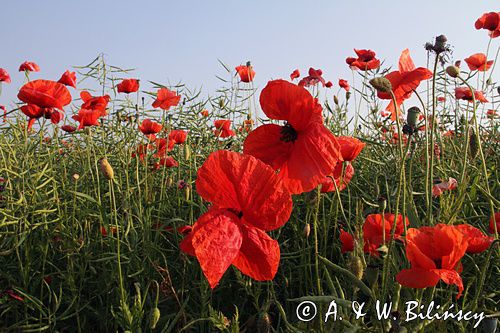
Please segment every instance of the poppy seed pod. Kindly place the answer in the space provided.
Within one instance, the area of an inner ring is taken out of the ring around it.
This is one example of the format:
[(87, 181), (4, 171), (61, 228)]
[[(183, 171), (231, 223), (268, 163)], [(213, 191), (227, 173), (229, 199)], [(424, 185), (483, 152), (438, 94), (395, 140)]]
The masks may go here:
[(450, 77), (455, 78), (459, 77), (460, 73), (460, 69), (456, 66), (453, 66), (451, 65), (446, 68), (446, 72)]
[(392, 90), (392, 85), (390, 81), (387, 78), (383, 77), (378, 77), (371, 79), (369, 82), (377, 91), (385, 93), (390, 93)]
[(102, 172), (106, 179), (111, 180), (114, 178), (114, 171), (112, 167), (109, 163), (107, 159), (108, 158), (103, 158), (99, 159), (99, 164)]
[(414, 128), (416, 126), (419, 114), (420, 114), (420, 111), (418, 107), (412, 107), (408, 110), (407, 117), (407, 124)]

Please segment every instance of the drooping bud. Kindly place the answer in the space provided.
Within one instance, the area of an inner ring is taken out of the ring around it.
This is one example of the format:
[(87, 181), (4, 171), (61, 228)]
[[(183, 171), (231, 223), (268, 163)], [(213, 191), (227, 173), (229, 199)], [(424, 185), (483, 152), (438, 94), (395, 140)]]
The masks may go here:
[(159, 320), (161, 315), (160, 310), (156, 307), (155, 307), (151, 315), (151, 321), (150, 328), (154, 330)]
[(371, 79), (369, 82), (377, 91), (386, 93), (390, 93), (392, 90), (392, 85), (390, 81), (387, 78), (383, 77), (378, 77)]
[(111, 180), (114, 178), (114, 171), (112, 167), (108, 161), (107, 158), (102, 158), (98, 160), (100, 161), (99, 162), (101, 170), (106, 179)]
[(460, 69), (456, 66), (451, 65), (446, 68), (446, 72), (450, 77), (455, 78), (459, 77), (460, 73)]
[(408, 108), (407, 119), (407, 124), (414, 128), (416, 127), (417, 122), (420, 112), (419, 108), (414, 106), (409, 109)]
[(337, 96), (335, 94), (333, 98), (334, 100), (334, 102), (337, 106), (339, 103), (339, 101)]
[(311, 230), (310, 224), (308, 223), (307, 223), (304, 228), (303, 230), (303, 234), (305, 238), (308, 238), (310, 234)]

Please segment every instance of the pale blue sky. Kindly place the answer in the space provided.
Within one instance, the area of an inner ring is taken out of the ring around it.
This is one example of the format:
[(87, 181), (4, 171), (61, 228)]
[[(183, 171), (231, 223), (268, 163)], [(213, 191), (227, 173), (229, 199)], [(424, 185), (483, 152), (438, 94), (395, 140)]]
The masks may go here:
[[(167, 1), (110, 1), (96, 0), (76, 1), (58, 0), (50, 1), (29, 0), (23, 1), (6, 1), (1, 4), (0, 67), (8, 69), (13, 80), (12, 85), (4, 85), (0, 104), (9, 104), (24, 79), (22, 73), (17, 72), (20, 63), (26, 60), (36, 61), (43, 70), (33, 78), (58, 79), (62, 72), (74, 65), (84, 65), (103, 51), (109, 62), (118, 66), (138, 69), (131, 77), (162, 82), (175, 82), (182, 81), (191, 87), (202, 87), (206, 93), (213, 93), (221, 84), (214, 75), (224, 73), (216, 59), (221, 59), (232, 67), (251, 59), (257, 74), (255, 82), (261, 89), (270, 78), (287, 77), (293, 69), (299, 68), (304, 74), (310, 66), (323, 69), (324, 77), (337, 85), (338, 78), (352, 79), (351, 73), (345, 62), (345, 58), (354, 54), (353, 48), (372, 48), (380, 59), (385, 59), (387, 65), (396, 65), (402, 49), (409, 48), (417, 66), (425, 66), (425, 53), (423, 45), (437, 35), (445, 34), (454, 46), (454, 58), (461, 59), (477, 52), (485, 52), (488, 40), (487, 31), (474, 29), (474, 22), (484, 12), (498, 10), (499, 1), (421, 1), (388, 1), (360, 0), (354, 1), (203, 1), (199, 0)], [(498, 39), (493, 42), (493, 52), (498, 46)]]

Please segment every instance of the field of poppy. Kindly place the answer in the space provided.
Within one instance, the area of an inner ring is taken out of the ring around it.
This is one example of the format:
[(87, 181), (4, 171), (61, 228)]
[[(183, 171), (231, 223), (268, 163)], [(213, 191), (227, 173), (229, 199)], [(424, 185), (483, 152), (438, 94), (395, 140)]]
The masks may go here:
[[(133, 73), (108, 64), (104, 55), (63, 74), (58, 81), (38, 78), (44, 71), (35, 62), (24, 61), (17, 73), (0, 67), (0, 85), (12, 83), (10, 75), (26, 75), (13, 108), (1, 106), (0, 141), (0, 332), (474, 332), (495, 332), (499, 314), (499, 246), (500, 210), (498, 101), (500, 90), (494, 76), (500, 31), (500, 12), (489, 12), (477, 19), (474, 26), (485, 39), (485, 52), (452, 61), (451, 46), (442, 34), (417, 51), (427, 54), (428, 64), (415, 64), (408, 49), (402, 50), (398, 63), (389, 68), (373, 50), (356, 49), (346, 62), (360, 82), (324, 79), (321, 69), (294, 69), (282, 79), (270, 80), (263, 89), (255, 89), (253, 81), (259, 70), (249, 62), (227, 70), (225, 86), (209, 98), (181, 84), (172, 86), (133, 77)], [(421, 313), (409, 306), (416, 301)]]

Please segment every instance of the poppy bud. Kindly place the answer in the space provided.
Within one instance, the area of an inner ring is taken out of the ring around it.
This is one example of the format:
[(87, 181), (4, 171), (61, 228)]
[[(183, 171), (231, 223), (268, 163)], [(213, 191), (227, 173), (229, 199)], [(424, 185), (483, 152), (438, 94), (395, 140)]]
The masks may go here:
[(191, 150), (189, 146), (190, 145), (185, 144), (187, 145), (184, 145), (184, 148), (185, 160), (189, 160), (191, 156)]
[(461, 62), (461, 60), (456, 60), (458, 61), (455, 61), (454, 65), (459, 68), (460, 68)]
[(271, 330), (271, 321), (268, 313), (266, 312), (260, 312), (257, 319), (257, 332), (262, 333), (269, 333)]
[(173, 185), (174, 181), (172, 177), (168, 177), (166, 181), (166, 185), (167, 187), (171, 187)]
[(154, 330), (159, 320), (161, 315), (160, 310), (156, 307), (155, 307), (151, 315), (151, 321), (150, 328)]
[(106, 179), (111, 180), (114, 178), (114, 172), (112, 167), (109, 163), (107, 159), (108, 158), (103, 158), (99, 159), (99, 162), (101, 170)]
[(412, 108), (408, 109), (407, 120), (407, 124), (414, 128), (416, 125), (420, 111), (418, 107), (410, 107)]
[(186, 187), (184, 191), (185, 191), (185, 199), (187, 202), (190, 198), (190, 187)]
[(304, 228), (303, 230), (303, 234), (305, 238), (308, 238), (310, 234), (311, 228), (309, 223), (307, 223)]
[(390, 81), (387, 78), (383, 77), (378, 77), (371, 79), (369, 82), (377, 91), (385, 93), (390, 93), (392, 90), (392, 85)]
[(473, 130), (470, 136), (469, 145), (469, 146), (471, 157), (472, 159), (476, 158), (477, 155), (479, 150), (479, 139), (477, 135)]
[(364, 269), (362, 261), (358, 256), (352, 255), (351, 255), (349, 259), (348, 265), (349, 269), (360, 281), (363, 276), (364, 272)]
[(346, 93), (346, 100), (349, 100), (351, 96), (351, 92), (349, 91), (347, 92)]
[(449, 65), (446, 69), (446, 72), (450, 77), (455, 78), (459, 77), (460, 73), (460, 69), (458, 67)]
[(75, 181), (79, 180), (80, 176), (79, 174), (75, 173), (72, 177), (74, 181)]
[(337, 106), (339, 103), (339, 101), (337, 96), (335, 94), (333, 98), (334, 100), (334, 102)]

